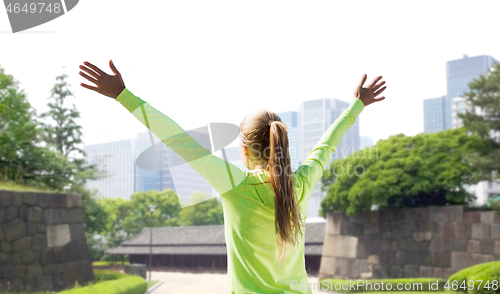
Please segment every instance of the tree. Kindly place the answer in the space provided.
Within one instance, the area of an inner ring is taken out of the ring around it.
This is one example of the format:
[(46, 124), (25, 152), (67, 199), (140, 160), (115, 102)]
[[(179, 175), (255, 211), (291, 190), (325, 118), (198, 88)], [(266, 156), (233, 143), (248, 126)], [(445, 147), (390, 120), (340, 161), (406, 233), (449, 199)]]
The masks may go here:
[(213, 198), (205, 201), (200, 201), (207, 199), (207, 195), (198, 192), (194, 192), (194, 193), (190, 195), (190, 199), (191, 203), (197, 203), (192, 205), (185, 207), (179, 212), (179, 223), (184, 226), (219, 225), (224, 224), (224, 218), (223, 214), (222, 205), (217, 198)]
[(18, 83), (11, 75), (5, 74), (4, 69), (0, 67), (0, 179), (12, 181), (24, 185), (28, 185), (41, 188), (53, 190), (57, 190), (67, 182), (67, 179), (63, 176), (67, 167), (67, 161), (65, 157), (44, 147), (40, 146), (42, 142), (42, 138), (38, 121), (34, 120), (36, 113), (27, 100), (25, 94), (19, 90)]
[(474, 177), (474, 169), (464, 161), (464, 156), (469, 153), (477, 151), (477, 146), (484, 144), (484, 139), (475, 135), (468, 135), (464, 127), (431, 134), (420, 134), (410, 137), (400, 134), (378, 142), (375, 146), (358, 151), (345, 158), (334, 161), (328, 168), (322, 180), (324, 185), (327, 189), (327, 195), (321, 204), (320, 215), (325, 216), (326, 211), (346, 212), (348, 214), (369, 210), (375, 205), (380, 209), (455, 204), (464, 204), (475, 198), (463, 188), (463, 184), (472, 184), (477, 183), (478, 179)]
[(472, 165), (477, 166), (477, 172), (475, 176), (484, 180), (500, 180), (500, 88), (500, 64), (496, 64), (487, 75), (483, 75), (469, 83), (469, 91), (464, 94), (467, 103), (470, 108), (464, 113), (458, 114), (464, 125), (469, 131), (486, 139), (482, 148), (466, 157), (466, 160)]
[[(105, 228), (108, 214), (96, 201), (96, 191), (92, 192), (85, 187), (85, 184), (88, 179), (97, 179), (104, 176), (105, 172), (98, 169), (96, 165), (88, 165), (84, 157), (87, 154), (77, 145), (83, 143), (82, 136), (82, 127), (74, 120), (79, 118), (80, 114), (73, 103), (72, 108), (66, 108), (65, 103), (67, 97), (74, 96), (69, 89), (69, 85), (66, 81), (67, 75), (63, 74), (55, 78), (56, 82), (51, 91), (51, 96), (47, 98), (53, 101), (48, 103), (49, 111), (45, 112), (40, 115), (40, 119), (52, 119), (54, 123), (41, 123), (42, 128), (42, 137), (48, 148), (68, 159), (67, 160), (66, 168), (61, 176), (68, 180), (63, 187), (57, 187), (67, 192), (72, 192), (81, 194), (83, 199), (85, 227), (88, 234), (101, 233)], [(76, 157), (79, 155), (83, 156), (80, 158)]]

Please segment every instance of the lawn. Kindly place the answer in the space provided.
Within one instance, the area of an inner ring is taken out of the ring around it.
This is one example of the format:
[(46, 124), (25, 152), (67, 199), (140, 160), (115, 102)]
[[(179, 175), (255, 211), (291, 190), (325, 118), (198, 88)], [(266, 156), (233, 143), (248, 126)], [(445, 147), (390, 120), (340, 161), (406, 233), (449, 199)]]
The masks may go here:
[(42, 192), (59, 193), (49, 189), (43, 189), (35, 187), (25, 186), (20, 185), (10, 181), (0, 181), (0, 190), (19, 191), (38, 192)]

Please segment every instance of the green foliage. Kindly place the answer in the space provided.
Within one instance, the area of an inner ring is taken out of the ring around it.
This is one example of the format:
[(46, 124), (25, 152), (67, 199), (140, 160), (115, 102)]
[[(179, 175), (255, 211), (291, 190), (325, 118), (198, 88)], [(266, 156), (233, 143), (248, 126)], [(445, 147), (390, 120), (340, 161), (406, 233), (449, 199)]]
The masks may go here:
[[(326, 278), (319, 281), (321, 289), (343, 293), (380, 292), (390, 291), (392, 293), (398, 290), (405, 290), (404, 286), (411, 285), (411, 289), (408, 289), (405, 293), (412, 291), (416, 292), (425, 291), (443, 291), (446, 281), (445, 279), (437, 278), (407, 278), (385, 279), (355, 280), (333, 279)], [(378, 287), (379, 290), (375, 290), (375, 287)], [(398, 289), (398, 287), (403, 287), (403, 289)], [(383, 289), (382, 287), (383, 282)]]
[[(92, 261), (92, 266), (111, 266), (113, 265), (111, 261), (94, 261), (93, 263)], [(131, 263), (128, 261), (124, 261), (124, 265), (127, 265)], [(117, 261), (115, 264), (121, 265), (122, 264), (121, 261)]]
[(322, 209), (320, 213), (323, 217), (327, 211), (345, 212), (351, 214), (372, 209), (373, 204), (381, 209), (453, 204), (464, 204), (474, 199), (462, 186), (478, 182), (473, 175), (474, 168), (464, 162), (464, 155), (474, 151), (485, 140), (476, 135), (468, 135), (463, 127), (432, 134), (419, 134), (413, 137), (409, 137), (402, 134), (378, 141), (375, 146), (358, 151), (345, 158), (334, 161), (326, 170), (323, 179), (324, 186), (328, 186), (327, 195), (321, 204)]
[(179, 216), (179, 221), (181, 225), (186, 226), (220, 225), (224, 223), (222, 205), (217, 198), (214, 198), (207, 200), (207, 196), (201, 193), (193, 193), (190, 197), (191, 205), (185, 207), (180, 211)]
[[(486, 269), (496, 264), (498, 264), (498, 261), (493, 261), (495, 262), (490, 262), (478, 264), (468, 267), (457, 272), (449, 277), (449, 280), (451, 285), (450, 286), (456, 285), (461, 286), (464, 282), (466, 286), (467, 284), (470, 279), (470, 277), (485, 270)], [(458, 288), (457, 291), (461, 291), (466, 292), (463, 288)]]
[[(470, 163), (478, 166), (476, 177), (486, 180), (496, 179), (500, 181), (500, 137), (497, 135), (500, 130), (500, 64), (496, 64), (487, 75), (483, 75), (469, 83), (469, 91), (463, 94), (470, 108), (464, 113), (458, 114), (458, 118), (462, 119), (464, 125), (469, 131), (487, 139), (482, 149), (475, 153), (471, 153), (466, 159)], [(482, 110), (482, 114), (475, 111), (476, 108)], [(496, 132), (497, 134), (496, 140), (492, 135)]]
[(144, 294), (147, 290), (147, 283), (142, 277), (131, 275), (126, 275), (109, 271), (100, 271), (96, 270), (94, 273), (99, 282), (89, 286), (76, 288), (60, 292), (60, 294), (92, 294), (96, 293), (111, 294)]
[(39, 124), (35, 119), (36, 113), (27, 100), (25, 94), (18, 87), (18, 82), (14, 80), (12, 76), (5, 74), (4, 69), (0, 67), (0, 180), (5, 181), (12, 181), (18, 184), (30, 186), (45, 189), (50, 189), (59, 190), (60, 187), (68, 183), (68, 179), (64, 176), (67, 169), (67, 160), (63, 155), (52, 151), (46, 147), (42, 147), (42, 131), (38, 128)]

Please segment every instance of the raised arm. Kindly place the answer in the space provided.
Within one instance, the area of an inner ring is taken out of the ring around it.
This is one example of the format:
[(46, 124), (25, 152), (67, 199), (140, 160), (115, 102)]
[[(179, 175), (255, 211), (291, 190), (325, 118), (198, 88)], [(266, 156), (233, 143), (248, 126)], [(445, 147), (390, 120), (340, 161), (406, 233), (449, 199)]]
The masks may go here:
[[(93, 79), (81, 73), (82, 76), (95, 83), (99, 87), (94, 87), (82, 84), (83, 87), (88, 88), (107, 96), (115, 99), (119, 102), (166, 145), (179, 155), (185, 162), (205, 179), (221, 195), (239, 185), (246, 178), (246, 172), (232, 164), (214, 155), (200, 144), (171, 119), (153, 107), (148, 103), (131, 93), (125, 86), (119, 73), (110, 61), (110, 66), (116, 75), (112, 76), (108, 75), (90, 63), (84, 63), (93, 70), (81, 66), (79, 67), (92, 75), (96, 80)], [(118, 77), (114, 80), (113, 81), (113, 77)]]
[(301, 187), (301, 195), (298, 196), (299, 201), (308, 201), (314, 188), (320, 180), (327, 165), (340, 142), (341, 138), (354, 123), (356, 118), (366, 106), (375, 102), (380, 101), (386, 97), (374, 98), (384, 91), (386, 87), (380, 88), (385, 82), (376, 83), (383, 77), (380, 76), (373, 80), (367, 88), (362, 87), (367, 77), (364, 75), (354, 94), (355, 97), (349, 106), (330, 126), (310, 152), (304, 162), (293, 174)]

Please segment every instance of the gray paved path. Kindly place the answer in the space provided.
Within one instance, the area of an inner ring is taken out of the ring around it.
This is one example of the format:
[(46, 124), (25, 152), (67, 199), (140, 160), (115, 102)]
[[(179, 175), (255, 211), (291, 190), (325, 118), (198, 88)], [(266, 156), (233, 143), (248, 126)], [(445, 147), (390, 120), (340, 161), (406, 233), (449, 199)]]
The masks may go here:
[[(186, 293), (193, 294), (191, 293), (214, 294), (227, 294), (227, 275), (218, 273), (205, 273), (201, 274), (173, 272), (152, 272), (152, 280), (164, 280), (163, 284), (152, 292), (152, 294), (182, 294)], [(329, 291), (313, 290), (313, 293), (317, 294), (334, 293)], [(318, 283), (318, 278), (316, 277), (309, 277), (309, 283)]]

